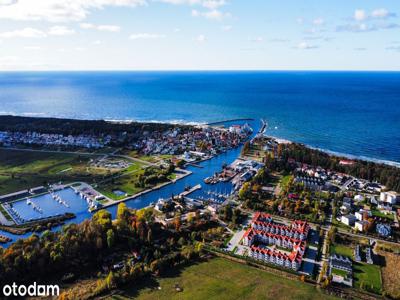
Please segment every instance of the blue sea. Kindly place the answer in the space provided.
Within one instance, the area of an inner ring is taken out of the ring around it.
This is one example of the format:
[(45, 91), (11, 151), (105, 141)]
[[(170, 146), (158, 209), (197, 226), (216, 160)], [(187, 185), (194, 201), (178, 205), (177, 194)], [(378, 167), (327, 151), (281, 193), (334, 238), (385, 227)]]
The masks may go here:
[(400, 163), (400, 72), (272, 72), (6, 72), (0, 73), (0, 114), (69, 118), (204, 123), (236, 118), (265, 118), (269, 125), (267, 134), (303, 143), (321, 149), (366, 158)]

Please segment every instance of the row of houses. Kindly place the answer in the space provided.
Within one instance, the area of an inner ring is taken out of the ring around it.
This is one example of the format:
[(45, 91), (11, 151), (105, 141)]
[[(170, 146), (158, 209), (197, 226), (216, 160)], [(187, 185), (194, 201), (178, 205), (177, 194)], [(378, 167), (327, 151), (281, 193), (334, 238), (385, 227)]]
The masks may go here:
[(142, 138), (133, 144), (133, 148), (147, 155), (156, 154), (169, 154), (173, 155), (180, 154), (184, 154), (182, 158), (190, 161), (193, 156), (201, 158), (201, 156), (208, 155), (214, 155), (224, 150), (236, 147), (247, 138), (249, 131), (232, 131), (222, 128), (217, 128), (206, 126), (199, 126), (186, 130), (174, 129), (173, 131), (159, 132), (152, 132), (142, 136)]
[(332, 281), (335, 282), (344, 284), (350, 286), (352, 286), (352, 280), (353, 282), (352, 275), (353, 271), (352, 270), (352, 262), (349, 257), (344, 256), (335, 254), (330, 256), (329, 261), (329, 274), (332, 275)]
[(292, 269), (296, 271), (300, 268), (302, 261), (303, 254), (299, 252), (293, 252), (288, 255), (279, 251), (275, 251), (268, 249), (252, 246), (249, 253), (252, 258), (263, 261), (267, 263), (275, 264), (279, 266)]
[(268, 233), (275, 234), (301, 240), (305, 240), (307, 238), (308, 232), (310, 228), (307, 222), (298, 220), (293, 221), (289, 226), (281, 224), (277, 224), (273, 222), (272, 216), (266, 213), (257, 212), (254, 216), (251, 223), (251, 227), (256, 230), (263, 231)]
[[(366, 263), (371, 264), (375, 263), (374, 262), (373, 259), (373, 255), (371, 247), (366, 247), (365, 250), (365, 259)], [(354, 250), (354, 260), (357, 262), (361, 262), (362, 260), (362, 250), (360, 245), (356, 245), (355, 249)]]
[(107, 145), (111, 142), (111, 136), (107, 135), (103, 136), (87, 135), (73, 135), (53, 134), (34, 132), (0, 132), (0, 144), (7, 146), (12, 146), (20, 144), (31, 145), (59, 146), (77, 147), (90, 148), (95, 148), (95, 149), (103, 147)]
[(293, 221), (291, 225), (288, 226), (274, 223), (271, 216), (265, 213), (257, 212), (252, 219), (251, 226), (245, 233), (243, 237), (243, 245), (249, 247), (249, 256), (255, 259), (278, 265), (282, 267), (289, 268), (297, 271), (300, 268), (306, 248), (306, 240), (309, 229), (307, 222), (301, 221)]

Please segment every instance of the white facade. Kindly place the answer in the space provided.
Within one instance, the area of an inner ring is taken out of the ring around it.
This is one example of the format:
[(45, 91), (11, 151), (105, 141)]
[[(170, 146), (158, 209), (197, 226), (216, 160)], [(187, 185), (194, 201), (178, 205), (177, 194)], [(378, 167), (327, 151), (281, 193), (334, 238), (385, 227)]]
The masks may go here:
[(352, 226), (353, 226), (356, 220), (356, 217), (354, 215), (348, 214), (350, 215), (345, 215), (341, 217), (341, 222), (345, 224), (345, 225)]
[(380, 195), (380, 201), (387, 203), (394, 204), (396, 204), (398, 195), (397, 194), (396, 192), (391, 191), (389, 192), (381, 192)]

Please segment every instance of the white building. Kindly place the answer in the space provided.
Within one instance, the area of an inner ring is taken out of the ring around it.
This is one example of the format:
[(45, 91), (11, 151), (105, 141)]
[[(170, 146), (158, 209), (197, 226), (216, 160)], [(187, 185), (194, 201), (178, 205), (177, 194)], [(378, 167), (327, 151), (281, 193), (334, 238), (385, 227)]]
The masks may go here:
[(354, 199), (355, 201), (359, 202), (364, 201), (365, 198), (363, 198), (365, 197), (359, 194), (355, 196)]
[(396, 204), (398, 196), (396, 192), (392, 191), (388, 191), (390, 192), (381, 192), (380, 195), (380, 201), (383, 202), (391, 204), (391, 205)]
[(343, 215), (341, 218), (341, 222), (348, 226), (352, 226), (354, 225), (356, 220), (357, 220), (355, 216), (351, 214), (347, 214), (349, 215)]
[(361, 220), (363, 221), (356, 221), (354, 225), (354, 229), (356, 229), (358, 231), (362, 232), (366, 231), (366, 230), (368, 226), (369, 222), (365, 220)]

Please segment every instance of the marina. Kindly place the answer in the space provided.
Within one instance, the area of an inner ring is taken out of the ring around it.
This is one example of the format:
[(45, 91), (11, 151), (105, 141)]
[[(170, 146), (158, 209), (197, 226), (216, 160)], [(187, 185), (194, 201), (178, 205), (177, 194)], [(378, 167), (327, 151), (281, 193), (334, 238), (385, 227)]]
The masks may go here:
[(19, 225), (36, 220), (41, 219), (48, 218), (69, 212), (70, 213), (79, 213), (85, 210), (87, 210), (88, 206), (84, 199), (77, 195), (72, 188), (68, 187), (60, 190), (54, 191), (53, 190), (49, 192), (38, 196), (26, 198), (12, 202), (2, 204), (4, 209), (7, 211), (17, 225)]
[[(75, 187), (70, 187), (53, 192), (67, 202), (69, 208), (61, 204), (52, 197), (50, 193), (30, 198), (32, 202), (39, 204), (42, 210), (42, 214), (35, 210), (26, 202), (26, 198), (13, 202), (13, 208), (17, 211), (22, 223), (26, 220), (44, 218), (68, 212), (74, 213), (76, 218), (65, 221), (66, 224), (71, 223), (79, 223), (92, 216), (92, 211), (96, 210), (95, 206), (99, 204), (99, 200), (100, 194), (88, 185), (82, 184), (79, 188)], [(209, 177), (220, 171), (222, 166), (232, 164), (239, 156), (241, 151), (241, 147), (235, 147), (209, 159), (199, 162), (197, 166), (188, 166), (185, 170), (191, 173), (176, 181), (166, 184), (161, 187), (145, 193), (140, 194), (133, 198), (124, 202), (128, 207), (136, 209), (147, 207), (161, 198), (167, 199), (174, 195), (178, 195), (183, 192), (188, 187), (195, 187), (203, 182), (205, 178)], [(213, 185), (207, 185), (207, 188), (196, 189), (190, 193), (190, 198), (202, 201), (208, 201), (219, 205), (225, 201), (224, 197), (218, 197), (219, 194), (223, 195), (230, 194), (233, 189), (232, 183), (228, 181), (220, 181)], [(16, 235), (6, 232), (0, 230), (0, 234), (10, 237), (14, 240), (29, 236), (30, 233), (22, 235)], [(257, 133), (261, 123), (258, 121), (247, 122), (254, 129), (253, 136)], [(117, 205), (113, 205), (105, 208), (115, 217), (117, 209)], [(61, 226), (53, 227), (52, 231), (56, 230), (60, 230)], [(11, 242), (3, 244), (3, 247), (7, 247)], [(225, 126), (231, 125), (231, 122)]]

